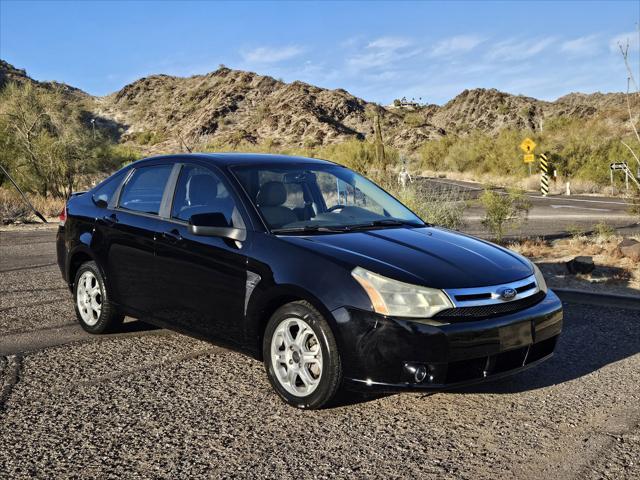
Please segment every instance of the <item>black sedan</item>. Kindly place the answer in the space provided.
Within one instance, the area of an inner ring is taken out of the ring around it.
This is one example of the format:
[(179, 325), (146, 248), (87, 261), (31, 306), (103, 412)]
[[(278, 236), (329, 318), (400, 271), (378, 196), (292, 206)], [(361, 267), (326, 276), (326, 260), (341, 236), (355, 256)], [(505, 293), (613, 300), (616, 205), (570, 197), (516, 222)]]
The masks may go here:
[(221, 344), (263, 360), (271, 385), (286, 402), (301, 408), (320, 408), (332, 400), (340, 388), (383, 391), (443, 389), (511, 374), (551, 357), (562, 325), (562, 306), (535, 265), (518, 254), (488, 242), (428, 224), (371, 181), (342, 166), (318, 159), (252, 154), (188, 154), (149, 158), (128, 165), (89, 191), (71, 196), (63, 213), (57, 239), (58, 264), (73, 293), (78, 321), (87, 332), (101, 333), (116, 329), (126, 315)]

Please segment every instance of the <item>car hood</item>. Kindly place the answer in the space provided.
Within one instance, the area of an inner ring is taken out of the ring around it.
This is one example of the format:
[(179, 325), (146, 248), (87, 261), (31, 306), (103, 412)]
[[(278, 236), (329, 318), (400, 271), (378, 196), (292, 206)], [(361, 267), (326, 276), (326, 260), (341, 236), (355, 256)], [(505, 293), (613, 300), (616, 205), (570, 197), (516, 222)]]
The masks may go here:
[(348, 268), (359, 266), (388, 277), (404, 282), (436, 288), (463, 288), (502, 284), (518, 280), (533, 274), (533, 270), (528, 260), (516, 253), (488, 242), (463, 234), (436, 227), (419, 228), (392, 228), (323, 235), (295, 236), (280, 236), (282, 240), (323, 255), (343, 264)]

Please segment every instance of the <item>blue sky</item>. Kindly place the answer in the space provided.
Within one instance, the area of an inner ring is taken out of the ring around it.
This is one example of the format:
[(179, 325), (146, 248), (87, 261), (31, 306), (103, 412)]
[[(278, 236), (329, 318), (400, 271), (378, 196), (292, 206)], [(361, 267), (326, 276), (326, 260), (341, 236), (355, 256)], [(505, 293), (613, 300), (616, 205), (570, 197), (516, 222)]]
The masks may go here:
[(360, 97), (385, 104), (398, 97), (421, 97), (423, 102), (444, 103), (465, 88), (488, 87), (544, 99), (554, 99), (569, 92), (620, 91), (626, 90), (626, 75), (616, 42), (628, 38), (632, 43), (633, 68), (638, 71), (638, 34), (633, 32), (640, 19), (640, 2), (341, 2), (211, 2), (145, 1), (77, 2), (0, 0), (0, 58), (26, 70), (35, 79), (62, 81), (96, 95), (108, 94), (143, 76), (158, 73), (186, 76), (211, 72), (220, 64), (274, 76), (289, 81), (300, 80), (328, 88), (343, 88)]

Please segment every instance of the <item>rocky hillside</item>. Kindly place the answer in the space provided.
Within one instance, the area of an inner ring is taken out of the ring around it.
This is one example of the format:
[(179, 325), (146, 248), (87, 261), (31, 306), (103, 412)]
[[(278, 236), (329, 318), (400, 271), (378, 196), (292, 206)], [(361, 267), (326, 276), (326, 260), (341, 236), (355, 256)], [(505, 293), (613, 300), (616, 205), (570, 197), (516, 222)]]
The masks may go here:
[(374, 119), (379, 116), (387, 141), (397, 147), (439, 137), (438, 129), (430, 125), (407, 129), (401, 113), (390, 111), (356, 97), (341, 89), (333, 90), (324, 89), (301, 82), (285, 83), (268, 76), (222, 68), (207, 75), (182, 78), (159, 75), (141, 79), (96, 102), (99, 114), (128, 126), (126, 139), (143, 138), (162, 144), (175, 142), (180, 136), (190, 144), (221, 145), (236, 145), (243, 142), (251, 144), (269, 143), (288, 147), (315, 146), (341, 142), (348, 138), (369, 139), (374, 133)]
[[(286, 83), (273, 78), (249, 72), (221, 68), (212, 73), (186, 78), (158, 75), (143, 78), (108, 96), (92, 98), (91, 104), (96, 116), (120, 124), (123, 142), (139, 145), (146, 152), (179, 150), (182, 141), (197, 147), (236, 146), (244, 144), (268, 144), (286, 147), (307, 147), (338, 143), (350, 138), (369, 139), (373, 138), (375, 121), (379, 119), (385, 143), (404, 150), (413, 150), (427, 140), (450, 134), (463, 135), (475, 129), (494, 134), (505, 127), (539, 130), (547, 119), (562, 116), (585, 118), (602, 117), (621, 126), (626, 121), (624, 94), (570, 94), (552, 102), (541, 101), (533, 98), (513, 95), (491, 89), (466, 90), (444, 105), (384, 107), (362, 100), (341, 89), (329, 90), (300, 82)], [(31, 81), (25, 72), (0, 60), (0, 85), (9, 81)]]
[(76, 98), (85, 100), (91, 97), (80, 89), (64, 84), (53, 81), (51, 82), (40, 82), (29, 77), (24, 69), (19, 69), (0, 58), (0, 90), (7, 84), (11, 82), (20, 84), (26, 82), (41, 86), (45, 88), (60, 88), (64, 93)]
[(16, 82), (20, 83), (26, 81), (32, 81), (27, 75), (25, 70), (15, 68), (14, 66), (10, 64), (5, 61), (0, 59), (0, 88), (2, 88), (9, 82)]

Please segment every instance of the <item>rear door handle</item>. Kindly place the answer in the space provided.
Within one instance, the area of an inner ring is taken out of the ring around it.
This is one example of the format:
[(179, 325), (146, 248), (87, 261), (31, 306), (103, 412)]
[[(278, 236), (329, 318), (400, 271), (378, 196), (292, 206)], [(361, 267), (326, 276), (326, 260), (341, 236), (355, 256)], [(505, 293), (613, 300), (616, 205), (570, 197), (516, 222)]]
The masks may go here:
[(180, 233), (177, 229), (173, 229), (170, 231), (166, 231), (162, 233), (162, 236), (171, 243), (175, 243), (180, 242), (183, 238)]
[(113, 214), (103, 216), (103, 220), (109, 225), (113, 225), (118, 222), (118, 221), (117, 217), (115, 213), (111, 213)]

